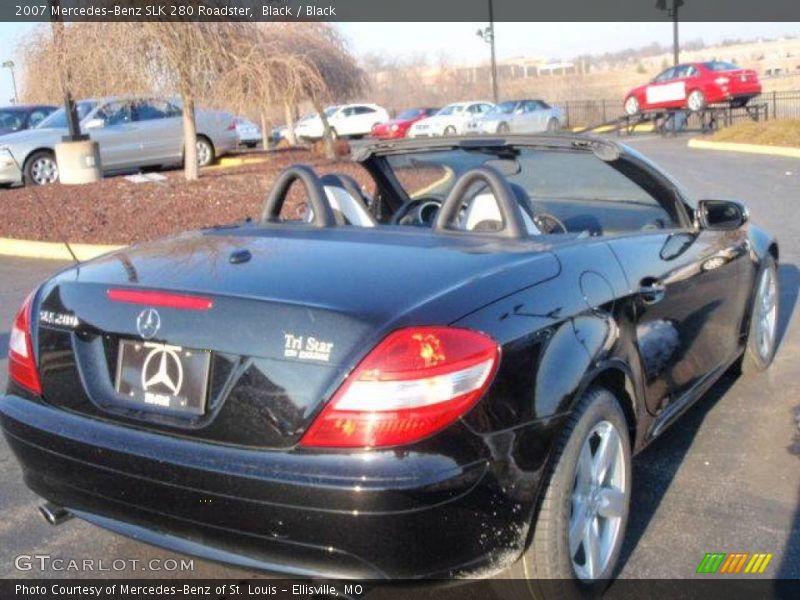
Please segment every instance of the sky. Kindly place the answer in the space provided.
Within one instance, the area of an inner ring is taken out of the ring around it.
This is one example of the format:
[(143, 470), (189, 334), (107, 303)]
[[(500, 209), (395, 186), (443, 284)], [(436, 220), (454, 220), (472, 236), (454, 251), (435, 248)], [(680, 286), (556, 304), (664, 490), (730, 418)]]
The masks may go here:
[[(505, 58), (526, 55), (534, 58), (555, 59), (568, 59), (580, 54), (622, 50), (626, 48), (644, 46), (655, 41), (665, 45), (672, 44), (672, 23), (666, 20), (658, 23), (512, 23), (502, 22), (496, 24), (496, 42), (498, 57)], [(441, 55), (445, 55), (454, 63), (471, 63), (488, 58), (488, 46), (476, 36), (476, 31), (488, 23), (341, 23), (342, 30), (357, 54), (374, 53), (406, 58), (421, 54), (430, 56), (434, 64)], [(703, 39), (707, 43), (714, 43), (726, 38), (740, 38), (800, 36), (800, 23), (680, 23), (680, 35), (683, 40)], [(15, 46), (37, 25), (29, 23), (12, 23), (0, 22), (0, 63), (13, 58)], [(0, 69), (0, 105), (6, 105), (14, 95), (9, 69)]]

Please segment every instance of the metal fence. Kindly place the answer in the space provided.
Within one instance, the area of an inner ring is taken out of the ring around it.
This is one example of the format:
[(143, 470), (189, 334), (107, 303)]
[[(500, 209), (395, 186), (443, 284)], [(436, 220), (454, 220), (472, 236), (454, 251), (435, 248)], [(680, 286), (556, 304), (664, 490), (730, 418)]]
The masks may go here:
[[(581, 127), (593, 127), (616, 119), (624, 114), (623, 104), (621, 100), (599, 99), (601, 100), (578, 100), (553, 103), (564, 110), (566, 117), (566, 126), (570, 128)], [(767, 108), (762, 112), (765, 119), (776, 118), (780, 119), (789, 118), (800, 118), (800, 91), (784, 91), (780, 92), (766, 92), (750, 100), (750, 105), (763, 105)], [(730, 111), (728, 123), (733, 123), (750, 118), (745, 111)]]

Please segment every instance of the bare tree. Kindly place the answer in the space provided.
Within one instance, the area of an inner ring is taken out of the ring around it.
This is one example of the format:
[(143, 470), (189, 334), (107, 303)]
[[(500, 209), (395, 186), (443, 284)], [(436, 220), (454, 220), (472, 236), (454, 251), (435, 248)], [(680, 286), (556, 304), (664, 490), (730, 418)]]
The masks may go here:
[(153, 84), (142, 70), (134, 67), (139, 50), (127, 32), (128, 25), (124, 23), (96, 23), (76, 22), (58, 24), (62, 34), (62, 41), (59, 45), (49, 25), (43, 24), (35, 28), (16, 48), (17, 63), (22, 67), (21, 79), (22, 101), (29, 103), (60, 103), (63, 99), (62, 74), (69, 73), (69, 88), (73, 95), (78, 98), (108, 95), (146, 93), (152, 90)]
[(183, 115), (184, 149), (184, 172), (187, 180), (198, 179), (197, 148), (197, 134), (195, 118), (196, 101), (214, 85), (214, 80), (228, 69), (235, 58), (229, 50), (243, 30), (242, 25), (231, 22), (143, 22), (127, 24), (139, 37), (147, 56), (146, 66), (152, 71), (153, 77), (161, 86), (175, 90), (180, 95)]
[[(295, 64), (303, 67), (296, 70), (288, 93), (284, 95), (285, 112), (290, 116), (291, 110), (299, 98), (308, 98), (322, 121), (326, 155), (330, 160), (336, 157), (332, 131), (324, 111), (324, 104), (328, 102), (337, 102), (349, 99), (364, 92), (366, 85), (366, 76), (351, 53), (344, 38), (336, 27), (327, 23), (311, 23), (293, 24), (287, 23), (280, 26), (282, 51), (296, 59)], [(287, 120), (287, 127), (290, 126), (291, 116)]]

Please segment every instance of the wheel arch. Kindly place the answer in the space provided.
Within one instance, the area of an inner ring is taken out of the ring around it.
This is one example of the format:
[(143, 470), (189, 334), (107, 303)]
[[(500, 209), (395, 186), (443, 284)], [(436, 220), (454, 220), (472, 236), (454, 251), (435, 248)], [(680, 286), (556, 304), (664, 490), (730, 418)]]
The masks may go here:
[(620, 361), (614, 361), (603, 365), (587, 374), (586, 380), (576, 396), (576, 404), (588, 388), (596, 386), (603, 387), (613, 394), (620, 402), (620, 406), (627, 421), (632, 450), (636, 447), (638, 426), (638, 410), (637, 395), (630, 368)]
[(21, 169), (24, 171), (25, 166), (33, 155), (39, 152), (49, 152), (55, 156), (55, 152), (54, 148), (46, 146), (41, 146), (33, 149), (28, 152), (23, 159), (20, 164)]

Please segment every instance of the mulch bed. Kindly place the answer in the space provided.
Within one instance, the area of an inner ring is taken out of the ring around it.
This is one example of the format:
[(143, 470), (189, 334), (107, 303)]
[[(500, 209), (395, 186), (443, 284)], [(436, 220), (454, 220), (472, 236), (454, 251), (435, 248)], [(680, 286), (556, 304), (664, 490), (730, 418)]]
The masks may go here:
[[(35, 188), (20, 188), (0, 191), (0, 237), (46, 241), (62, 241), (103, 244), (127, 244), (161, 237), (189, 229), (227, 223), (248, 217), (259, 217), (265, 198), (278, 174), (286, 167), (298, 163), (309, 164), (320, 174), (334, 172), (345, 173), (354, 177), (371, 192), (372, 180), (363, 168), (347, 159), (329, 161), (306, 149), (282, 149), (265, 153), (255, 152), (242, 157), (267, 156), (266, 162), (235, 167), (203, 170), (198, 181), (186, 182), (182, 170), (163, 172), (167, 179), (163, 182), (134, 184), (123, 177), (111, 177), (96, 183), (76, 186), (54, 185)], [(300, 196), (294, 189), (289, 201), (299, 202)], [(293, 210), (292, 205), (283, 209)]]

